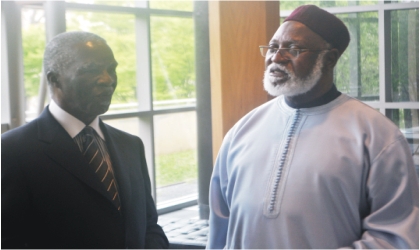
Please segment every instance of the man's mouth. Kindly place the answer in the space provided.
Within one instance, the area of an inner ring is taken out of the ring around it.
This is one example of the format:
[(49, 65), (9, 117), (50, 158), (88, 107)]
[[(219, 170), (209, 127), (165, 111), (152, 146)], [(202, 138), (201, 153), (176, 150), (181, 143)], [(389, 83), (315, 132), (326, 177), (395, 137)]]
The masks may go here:
[(272, 71), (270, 71), (270, 75), (274, 77), (283, 77), (281, 78), (288, 76), (288, 75), (285, 71), (276, 69)]
[(269, 72), (270, 77), (274, 78), (273, 80), (273, 84), (277, 84), (276, 85), (284, 82), (289, 79), (290, 76), (289, 75), (287, 72), (277, 67), (274, 67), (270, 69)]

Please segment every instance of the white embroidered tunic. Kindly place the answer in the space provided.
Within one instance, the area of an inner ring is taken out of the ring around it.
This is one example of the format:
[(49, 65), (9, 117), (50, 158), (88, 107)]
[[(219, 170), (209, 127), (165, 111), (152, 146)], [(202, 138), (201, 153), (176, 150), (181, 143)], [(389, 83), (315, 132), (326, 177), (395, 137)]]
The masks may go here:
[(210, 188), (210, 230), (207, 248), (247, 248), (338, 248), (342, 247), (359, 248), (418, 248), (418, 181), (409, 147), (404, 137), (396, 126), (380, 113), (357, 100), (343, 94), (329, 103), (318, 107), (297, 109), (289, 107), (281, 96), (255, 109), (242, 118), (225, 136), (213, 172)]

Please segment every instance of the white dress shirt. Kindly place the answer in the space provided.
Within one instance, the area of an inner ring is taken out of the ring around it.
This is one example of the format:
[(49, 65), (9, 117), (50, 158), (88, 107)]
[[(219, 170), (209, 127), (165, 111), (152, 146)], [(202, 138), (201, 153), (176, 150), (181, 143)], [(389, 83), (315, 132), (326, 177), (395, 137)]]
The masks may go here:
[[(83, 122), (78, 119), (64, 110), (56, 104), (54, 100), (51, 100), (49, 107), (48, 106), (49, 110), (53, 116), (68, 133), (71, 137), (73, 140), (86, 126)], [(103, 140), (105, 140), (104, 136), (100, 128), (99, 123), (99, 117), (97, 116), (88, 126), (91, 126), (98, 134)]]

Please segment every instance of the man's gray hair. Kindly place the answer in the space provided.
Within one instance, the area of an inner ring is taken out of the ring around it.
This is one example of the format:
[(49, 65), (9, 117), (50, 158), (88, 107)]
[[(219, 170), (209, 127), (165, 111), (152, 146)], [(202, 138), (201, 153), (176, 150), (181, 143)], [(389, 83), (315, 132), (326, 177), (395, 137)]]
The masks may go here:
[(47, 45), (44, 54), (44, 59), (43, 63), (45, 76), (50, 72), (62, 72), (70, 61), (74, 59), (74, 45), (82, 43), (92, 42), (95, 43), (105, 43), (106, 45), (106, 40), (95, 34), (89, 32), (79, 31), (74, 31), (70, 32), (62, 33), (53, 38)]

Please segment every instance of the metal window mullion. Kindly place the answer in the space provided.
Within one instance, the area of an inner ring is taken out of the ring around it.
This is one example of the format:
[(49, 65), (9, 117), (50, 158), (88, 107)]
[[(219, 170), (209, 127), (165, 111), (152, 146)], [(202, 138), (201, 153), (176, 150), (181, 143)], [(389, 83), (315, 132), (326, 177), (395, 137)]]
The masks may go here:
[(194, 1), (194, 8), (195, 43), (196, 86), (197, 125), (197, 141), (198, 187), (198, 194), (199, 214), (201, 219), (209, 219), (209, 186), (213, 168), (212, 128), (211, 105), (211, 92), (210, 69), (209, 33), (208, 6), (208, 1)]
[[(48, 1), (44, 3), (46, 41), (47, 44), (51, 39), (57, 35), (66, 31), (66, 9), (65, 2), (57, 1)], [(38, 114), (40, 114), (44, 108), (45, 99), (47, 98), (47, 78), (44, 72), (43, 66), (42, 69), (40, 83), (38, 95)]]
[(1, 51), (7, 56), (8, 78), (9, 95), (10, 121), (10, 128), (15, 128), (25, 124), (25, 100), (24, 81), (23, 58), (22, 33), (21, 16), (21, 9), (15, 1), (2, 1), (2, 15), (4, 16), (5, 26), (4, 24), (5, 30), (7, 51)]
[(8, 69), (9, 71), (8, 62), (8, 51), (6, 39), (7, 38), (6, 31), (7, 30), (4, 11), (3, 7), (1, 14), (1, 55), (2, 53), (1, 60), (2, 65), (1, 70), (1, 110), (1, 118), (2, 126), (1, 133), (2, 133), (10, 129), (10, 122), (11, 118), (10, 111), (10, 107), (9, 82)]
[[(366, 12), (370, 12), (382, 10), (391, 10), (408, 9), (419, 8), (419, 3), (417, 2), (403, 3), (390, 3), (386, 4), (379, 2), (378, 3), (380, 4), (374, 5), (366, 5), (350, 6), (336, 7), (322, 8), (329, 12), (335, 14), (355, 13)], [(281, 10), (280, 13), (280, 17), (282, 18), (286, 17), (291, 14), (293, 10), (284, 10), (286, 11)]]
[(390, 81), (391, 77), (391, 65), (390, 34), (391, 23), (390, 20), (389, 13), (383, 9), (378, 11), (378, 27), (379, 49), (379, 92), (380, 112), (385, 115), (385, 108), (384, 103), (389, 99), (391, 91), (390, 90), (391, 86)]
[(363, 102), (366, 104), (372, 107), (373, 108), (382, 110), (391, 109), (419, 109), (418, 102), (394, 102), (382, 103), (378, 101), (373, 101), (369, 102)]
[(136, 13), (135, 31), (136, 39), (136, 68), (137, 98), (139, 111), (148, 113), (138, 116), (139, 122), (139, 134), (145, 146), (145, 154), (152, 187), (152, 197), (156, 200), (156, 188), (155, 165), (154, 134), (154, 126), (152, 108), (153, 107), (151, 69), (150, 33), (150, 16), (143, 13)]
[(131, 7), (110, 5), (90, 4), (76, 3), (72, 3), (66, 2), (67, 9), (77, 10), (97, 12), (119, 13), (128, 14), (136, 14), (145, 16), (152, 15), (164, 16), (181, 17), (187, 17), (192, 18), (192, 12), (188, 11), (169, 10), (161, 9), (152, 9), (146, 8), (148, 7), (142, 3), (145, 1), (138, 1), (141, 4), (136, 5), (136, 7)]

